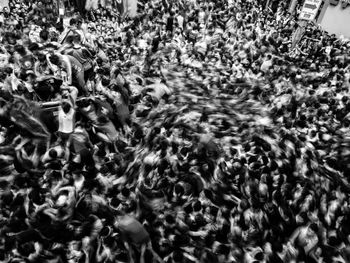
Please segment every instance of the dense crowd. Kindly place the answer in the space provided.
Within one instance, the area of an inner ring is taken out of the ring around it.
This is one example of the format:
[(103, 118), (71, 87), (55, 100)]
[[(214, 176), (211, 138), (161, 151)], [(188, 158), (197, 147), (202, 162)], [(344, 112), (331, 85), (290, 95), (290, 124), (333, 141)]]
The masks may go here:
[(133, 19), (121, 16), (108, 7), (73, 14), (69, 19), (57, 19), (56, 7), (49, 1), (10, 0), (9, 6), (0, 13), (0, 242), (0, 262), (133, 262), (200, 263), (257, 262), (350, 262), (349, 153), (350, 139), (349, 60), (350, 42), (330, 35), (310, 22), (301, 41), (296, 43), (293, 34), (299, 26), (296, 16), (287, 13), (287, 6), (281, 3), (275, 12), (268, 11), (260, 1), (217, 0), (139, 1), (139, 16)]

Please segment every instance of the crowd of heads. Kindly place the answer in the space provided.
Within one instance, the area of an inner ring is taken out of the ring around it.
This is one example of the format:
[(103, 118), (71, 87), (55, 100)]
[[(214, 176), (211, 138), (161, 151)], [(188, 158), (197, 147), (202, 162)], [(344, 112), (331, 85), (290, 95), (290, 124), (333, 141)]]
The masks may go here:
[[(132, 19), (100, 5), (98, 9), (60, 19), (51, 1), (9, 0), (9, 6), (0, 13), (0, 234), (0, 262), (157, 262), (175, 263), (204, 262), (210, 263), (245, 262), (350, 262), (349, 155), (350, 138), (349, 61), (350, 42), (327, 33), (312, 23), (298, 23), (297, 14), (288, 14), (286, 4), (281, 3), (274, 11), (266, 9), (262, 1), (215, 0), (139, 1), (139, 15)], [(304, 26), (304, 37), (299, 42), (293, 33)], [(73, 1), (65, 1), (69, 7), (74, 7)]]

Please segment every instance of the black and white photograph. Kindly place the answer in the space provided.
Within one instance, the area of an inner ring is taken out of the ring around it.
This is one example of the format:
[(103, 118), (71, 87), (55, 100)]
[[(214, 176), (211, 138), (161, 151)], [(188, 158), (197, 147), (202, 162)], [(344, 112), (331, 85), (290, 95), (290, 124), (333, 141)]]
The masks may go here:
[(0, 263), (350, 263), (350, 0), (0, 0)]

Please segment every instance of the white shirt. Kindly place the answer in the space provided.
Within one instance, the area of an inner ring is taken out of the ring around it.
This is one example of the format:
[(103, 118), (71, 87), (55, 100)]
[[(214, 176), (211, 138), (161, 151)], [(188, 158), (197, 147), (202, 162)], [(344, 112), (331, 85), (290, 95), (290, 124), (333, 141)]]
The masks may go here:
[(199, 24), (201, 24), (205, 22), (204, 20), (205, 18), (205, 13), (206, 12), (203, 11), (199, 12), (198, 17)]
[(180, 28), (183, 29), (184, 25), (184, 20), (183, 16), (179, 15), (177, 17), (178, 23)]
[(261, 71), (266, 72), (267, 72), (272, 65), (272, 61), (270, 60), (266, 60), (262, 63), (261, 67)]
[(61, 107), (58, 114), (59, 123), (59, 127), (58, 131), (64, 133), (72, 133), (74, 130), (74, 114), (75, 112), (72, 108), (66, 115)]

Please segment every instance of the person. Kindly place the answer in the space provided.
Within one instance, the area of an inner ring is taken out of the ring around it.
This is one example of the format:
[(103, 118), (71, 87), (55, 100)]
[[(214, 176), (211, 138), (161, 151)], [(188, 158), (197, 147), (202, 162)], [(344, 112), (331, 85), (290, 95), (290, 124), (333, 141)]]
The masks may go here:
[(74, 99), (70, 98), (66, 100), (62, 100), (61, 105), (59, 109), (58, 116), (58, 124), (59, 122), (58, 128), (58, 132), (63, 144), (66, 144), (68, 140), (70, 135), (73, 133), (75, 124), (75, 111), (74, 107), (73, 100)]
[(310, 262), (317, 262), (317, 258), (316, 257), (315, 258), (313, 253), (315, 252), (318, 242), (318, 229), (317, 225), (314, 223), (308, 226), (302, 227), (301, 227), (295, 231), (291, 237), (289, 242), (293, 243), (295, 242), (299, 250), (298, 259), (302, 261), (306, 260)]
[(94, 67), (92, 59), (93, 57), (89, 50), (81, 45), (82, 41), (80, 35), (75, 35), (73, 39), (73, 47), (65, 51), (65, 54), (69, 55), (73, 57), (79, 61), (83, 67), (84, 73), (84, 79), (85, 83), (89, 78), (94, 78), (93, 74), (94, 70)]
[(183, 31), (185, 27), (185, 20), (184, 16), (180, 13), (178, 13), (176, 17), (177, 21), (178, 24), (181, 31)]
[(129, 258), (130, 262), (134, 262), (133, 255), (133, 250), (132, 246), (134, 246), (138, 249), (141, 249), (141, 256), (144, 257), (144, 253), (147, 248), (151, 251), (154, 258), (157, 262), (164, 262), (154, 250), (153, 250), (151, 241), (148, 233), (138, 220), (132, 217), (127, 215), (119, 214), (116, 219), (114, 223), (114, 227), (120, 230), (122, 235), (124, 236), (124, 245), (127, 249), (129, 253)]
[(269, 53), (266, 57), (266, 58), (263, 63), (262, 62), (261, 68), (260, 70), (265, 73), (267, 73), (267, 71), (271, 68), (273, 64), (272, 57)]
[(93, 149), (93, 146), (89, 138), (89, 136), (87, 132), (83, 129), (80, 124), (76, 124), (75, 127), (74, 132), (71, 134), (70, 135), (66, 146), (67, 148), (73, 150), (71, 151), (75, 153), (78, 154), (83, 150), (88, 149)]
[(61, 72), (66, 73), (67, 79), (62, 81), (67, 82), (67, 85), (70, 85), (74, 84), (79, 89), (79, 93), (83, 94), (89, 92), (85, 90), (85, 83), (84, 68), (82, 64), (75, 58), (69, 55), (53, 54), (49, 56), (48, 57), (48, 62), (49, 66), (56, 76), (57, 75), (61, 74)]
[(173, 11), (170, 11), (169, 16), (167, 19), (166, 26), (166, 31), (170, 32), (170, 34), (172, 34), (174, 29), (174, 15)]
[(75, 18), (71, 18), (69, 21), (69, 27), (66, 28), (59, 37), (58, 42), (58, 43), (62, 44), (66, 42), (66, 41), (69, 36), (73, 36), (75, 35), (75, 31), (77, 26), (77, 22)]

